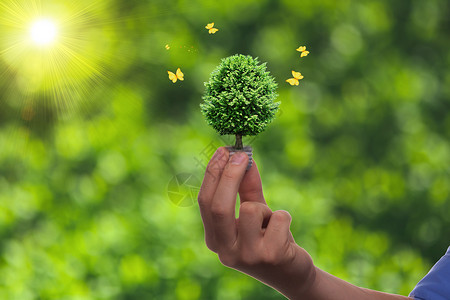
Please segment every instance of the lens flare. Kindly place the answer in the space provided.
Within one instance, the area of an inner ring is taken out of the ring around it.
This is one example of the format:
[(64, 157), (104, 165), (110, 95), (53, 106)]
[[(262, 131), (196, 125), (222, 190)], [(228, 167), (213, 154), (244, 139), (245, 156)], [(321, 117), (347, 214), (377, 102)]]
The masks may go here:
[(103, 92), (103, 87), (110, 81), (112, 70), (117, 62), (114, 46), (119, 38), (115, 37), (117, 22), (112, 18), (111, 0), (79, 0), (71, 1), (49, 0), (0, 0), (0, 109), (11, 109), (21, 115), (21, 119), (27, 121), (40, 118), (47, 118), (44, 114), (64, 117), (73, 113), (84, 112), (90, 107), (97, 107), (100, 97), (94, 99), (95, 92)]
[(30, 34), (32, 41), (36, 43), (38, 45), (42, 45), (42, 46), (51, 44), (55, 39), (57, 35), (57, 29), (56, 24), (52, 21), (48, 19), (42, 19), (35, 21), (32, 25), (30, 30)]

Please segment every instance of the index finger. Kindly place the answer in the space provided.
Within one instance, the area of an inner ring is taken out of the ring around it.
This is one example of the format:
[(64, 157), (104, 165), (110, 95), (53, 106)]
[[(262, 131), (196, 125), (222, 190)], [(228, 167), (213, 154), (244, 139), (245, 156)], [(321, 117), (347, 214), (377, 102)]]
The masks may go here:
[(219, 246), (224, 246), (228, 248), (232, 247), (235, 242), (237, 237), (235, 211), (236, 199), (240, 183), (245, 173), (248, 162), (248, 156), (243, 152), (237, 152), (231, 156), (231, 157), (224, 169), (212, 201), (211, 208), (211, 212), (213, 219), (213, 228), (216, 241)]
[(223, 147), (219, 147), (209, 162), (205, 172), (205, 175), (198, 196), (198, 201), (205, 232), (205, 240), (206, 244), (211, 251), (216, 251), (217, 244), (215, 240), (213, 229), (213, 223), (214, 221), (211, 214), (211, 204), (218, 184), (224, 168), (228, 160), (228, 151)]
[(199, 203), (201, 206), (200, 208), (205, 205), (209, 205), (213, 197), (223, 170), (229, 158), (228, 150), (224, 147), (219, 147), (216, 151), (206, 167), (204, 178), (199, 192), (198, 199)]

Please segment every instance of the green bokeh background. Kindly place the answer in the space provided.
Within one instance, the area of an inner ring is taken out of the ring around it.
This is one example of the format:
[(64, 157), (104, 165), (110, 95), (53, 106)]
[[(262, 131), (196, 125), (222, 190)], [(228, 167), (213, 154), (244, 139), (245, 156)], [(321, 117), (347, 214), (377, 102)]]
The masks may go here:
[[(250, 140), (261, 174), (265, 195), (271, 209), (287, 209), (293, 217), (292, 229), (295, 240), (311, 254), (317, 266), (337, 276), (363, 287), (407, 295), (449, 245), (450, 229), (450, 22), (450, 8), (447, 0), (341, 0), (293, 0), (165, 1), (111, 0), (99, 17), (105, 20), (91, 38), (96, 52), (109, 57), (104, 66), (108, 80), (94, 87), (77, 108), (63, 114), (42, 99), (42, 105), (31, 120), (23, 120), (20, 91), (14, 89), (14, 75), (0, 83), (0, 299), (281, 299), (281, 295), (251, 278), (222, 266), (215, 254), (206, 249), (198, 207), (189, 197), (179, 203), (168, 191), (195, 196), (204, 172), (204, 167), (216, 147), (234, 143), (230, 137), (220, 137), (207, 125), (200, 112), (203, 83), (222, 58), (236, 53), (249, 54), (264, 62), (279, 84), (280, 114), (266, 131)], [(284, 82), (291, 76), (291, 70), (301, 71), (305, 77), (297, 88)], [(167, 70), (175, 71), (180, 66), (186, 79), (174, 84), (167, 78)], [(189, 185), (176, 190), (175, 180), (186, 176), (190, 175)], [(304, 44), (311, 53), (301, 60), (295, 48)], [(203, 26), (214, 21), (219, 32), (211, 36)], [(0, 71), (6, 70), (6, 64), (0, 59)], [(103, 38), (109, 47), (101, 48)]]

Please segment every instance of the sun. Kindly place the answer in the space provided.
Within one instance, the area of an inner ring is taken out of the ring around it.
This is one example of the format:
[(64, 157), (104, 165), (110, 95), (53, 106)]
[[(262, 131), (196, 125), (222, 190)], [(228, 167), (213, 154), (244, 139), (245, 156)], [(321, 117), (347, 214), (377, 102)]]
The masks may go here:
[(46, 46), (52, 44), (56, 40), (57, 34), (57, 28), (56, 23), (49, 19), (39, 19), (32, 23), (30, 30), (30, 36), (32, 41), (36, 44), (40, 46)]
[(23, 120), (45, 118), (50, 115), (56, 118), (75, 112), (82, 112), (93, 100), (93, 91), (102, 91), (104, 85), (108, 84), (112, 75), (110, 71), (117, 64), (116, 45), (118, 39), (117, 30), (122, 24), (113, 16), (115, 0), (76, 0), (72, 1), (50, 0), (0, 0), (0, 112), (6, 107), (21, 110)]

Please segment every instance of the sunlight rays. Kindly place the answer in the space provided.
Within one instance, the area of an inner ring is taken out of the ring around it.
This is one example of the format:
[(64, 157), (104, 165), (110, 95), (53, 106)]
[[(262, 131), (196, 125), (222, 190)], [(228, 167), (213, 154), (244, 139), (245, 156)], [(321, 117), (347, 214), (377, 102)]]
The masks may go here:
[[(0, 99), (0, 105), (5, 104), (24, 110), (33, 111), (38, 114), (43, 105), (59, 114), (70, 113), (82, 108), (93, 88), (103, 85), (108, 79), (107, 66), (112, 64), (113, 60), (110, 54), (102, 52), (112, 42), (103, 24), (110, 23), (112, 18), (108, 14), (106, 7), (109, 1), (87, 1), (83, 0), (73, 1), (60, 1), (22, 0), (4, 0), (0, 4), (0, 81), (8, 85)], [(25, 113), (29, 120), (33, 114)]]

